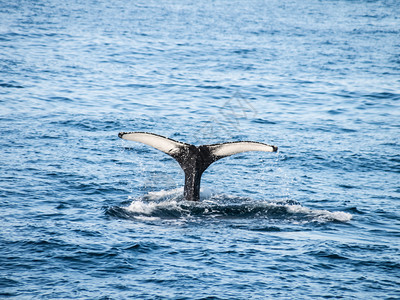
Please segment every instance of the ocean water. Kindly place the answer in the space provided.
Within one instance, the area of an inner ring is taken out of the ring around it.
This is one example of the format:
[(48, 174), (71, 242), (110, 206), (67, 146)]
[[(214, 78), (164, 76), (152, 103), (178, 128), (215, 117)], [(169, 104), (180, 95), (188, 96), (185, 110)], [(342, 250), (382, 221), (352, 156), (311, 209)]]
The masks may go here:
[[(0, 298), (11, 299), (390, 299), (400, 299), (400, 5), (398, 1), (329, 0), (213, 1), (151, 1), (20, 0), (0, 2)], [(201, 201), (194, 204), (183, 199), (183, 173), (176, 162), (165, 154), (144, 145), (119, 139), (119, 131), (148, 131), (196, 145), (241, 140), (252, 140), (279, 146), (278, 153), (253, 152), (235, 155), (216, 162), (203, 175)]]

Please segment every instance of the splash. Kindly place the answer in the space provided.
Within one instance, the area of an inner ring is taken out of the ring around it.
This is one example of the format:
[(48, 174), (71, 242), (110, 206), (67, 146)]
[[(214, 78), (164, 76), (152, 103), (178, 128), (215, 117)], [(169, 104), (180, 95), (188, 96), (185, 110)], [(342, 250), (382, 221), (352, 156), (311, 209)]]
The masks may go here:
[(141, 198), (133, 199), (129, 206), (123, 207), (116, 206), (107, 209), (107, 214), (117, 218), (136, 219), (179, 219), (183, 218), (187, 219), (191, 218), (226, 219), (268, 219), (289, 221), (296, 222), (347, 222), (351, 220), (352, 215), (346, 212), (337, 211), (333, 212), (326, 210), (313, 209), (305, 207), (291, 200), (275, 201), (257, 201), (247, 198), (222, 195), (215, 194), (210, 191), (202, 191), (201, 196), (202, 200), (198, 202), (186, 201), (182, 195), (182, 188), (165, 191), (151, 192)]

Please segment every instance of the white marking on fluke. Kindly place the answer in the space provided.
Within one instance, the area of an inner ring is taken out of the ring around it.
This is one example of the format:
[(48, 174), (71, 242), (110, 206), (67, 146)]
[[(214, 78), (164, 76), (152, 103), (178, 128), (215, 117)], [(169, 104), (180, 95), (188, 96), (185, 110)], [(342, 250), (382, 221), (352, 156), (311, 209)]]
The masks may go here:
[(222, 158), (232, 155), (244, 152), (253, 151), (276, 152), (278, 147), (269, 145), (263, 143), (247, 141), (232, 142), (208, 145), (195, 146), (190, 144), (180, 142), (156, 134), (143, 132), (120, 132), (119, 137), (123, 139), (142, 143), (151, 146), (171, 156), (179, 163), (185, 174), (185, 178), (184, 195), (186, 200), (191, 201), (199, 201), (200, 197), (200, 183), (203, 172), (214, 162)]

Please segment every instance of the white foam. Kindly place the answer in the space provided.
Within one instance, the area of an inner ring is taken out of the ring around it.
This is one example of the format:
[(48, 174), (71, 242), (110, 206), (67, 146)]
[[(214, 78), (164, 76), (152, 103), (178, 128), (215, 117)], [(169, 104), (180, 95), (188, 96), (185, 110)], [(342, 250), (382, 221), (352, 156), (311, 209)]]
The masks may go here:
[(151, 215), (154, 210), (154, 209), (157, 204), (158, 203), (151, 202), (153, 203), (146, 203), (139, 200), (134, 200), (126, 209), (129, 211), (134, 212), (139, 214), (150, 215)]
[(295, 213), (305, 214), (316, 217), (317, 220), (322, 221), (335, 221), (346, 222), (350, 220), (351, 220), (352, 216), (350, 213), (342, 212), (343, 211), (332, 212), (325, 210), (321, 210), (315, 209), (315, 210), (299, 205), (287, 205), (287, 211), (290, 213), (297, 214)]
[(131, 212), (135, 213), (149, 216), (153, 214), (154, 211), (159, 209), (178, 210), (176, 211), (181, 210), (179, 204), (178, 206), (178, 202), (173, 200), (169, 201), (157, 202), (144, 202), (140, 200), (134, 200), (126, 209)]

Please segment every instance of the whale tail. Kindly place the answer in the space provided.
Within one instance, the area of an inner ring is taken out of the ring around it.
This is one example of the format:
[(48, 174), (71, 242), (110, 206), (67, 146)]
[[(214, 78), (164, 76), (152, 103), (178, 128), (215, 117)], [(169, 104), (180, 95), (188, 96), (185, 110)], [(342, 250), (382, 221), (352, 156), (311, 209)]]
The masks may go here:
[(120, 132), (118, 136), (123, 139), (142, 143), (155, 148), (171, 156), (179, 163), (185, 174), (184, 196), (187, 201), (200, 201), (200, 183), (203, 172), (214, 162), (225, 157), (244, 152), (253, 151), (275, 152), (279, 149), (275, 146), (257, 142), (243, 141), (197, 146), (181, 142), (152, 133), (142, 132)]

